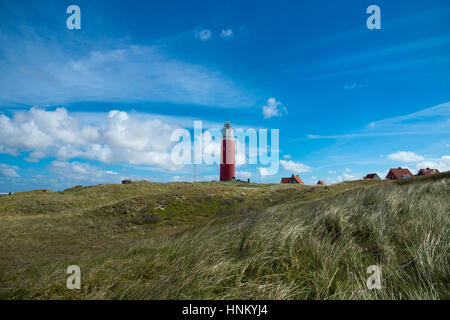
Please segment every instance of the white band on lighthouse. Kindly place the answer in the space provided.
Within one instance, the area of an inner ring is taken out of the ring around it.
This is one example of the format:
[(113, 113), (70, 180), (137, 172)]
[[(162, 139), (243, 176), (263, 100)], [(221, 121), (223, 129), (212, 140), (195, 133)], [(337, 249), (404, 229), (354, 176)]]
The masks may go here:
[(223, 139), (228, 140), (234, 140), (234, 131), (230, 124), (228, 120), (227, 120), (222, 130), (222, 133)]
[(228, 140), (234, 140), (234, 130), (232, 128), (226, 129), (224, 127), (223, 132), (223, 139)]

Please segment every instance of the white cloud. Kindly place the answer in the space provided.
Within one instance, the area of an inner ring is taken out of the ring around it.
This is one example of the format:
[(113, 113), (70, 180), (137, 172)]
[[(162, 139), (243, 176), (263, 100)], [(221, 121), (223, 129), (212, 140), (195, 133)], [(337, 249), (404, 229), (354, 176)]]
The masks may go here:
[(411, 124), (411, 126), (415, 126), (416, 122), (419, 125), (425, 124), (428, 126), (434, 126), (442, 124), (435, 120), (443, 120), (444, 123), (446, 123), (446, 127), (449, 127), (447, 122), (450, 115), (450, 102), (446, 102), (436, 106), (423, 109), (413, 113), (395, 117), (377, 121), (375, 122), (371, 122), (370, 125), (372, 127), (382, 128), (384, 130), (389, 129), (393, 129), (400, 125), (406, 125)]
[(357, 176), (351, 174), (345, 173), (343, 175), (343, 179), (346, 180), (352, 180), (357, 179)]
[(424, 109), (413, 113), (400, 116), (377, 121), (369, 123), (366, 128), (358, 133), (331, 135), (326, 135), (308, 134), (307, 139), (344, 139), (359, 138), (374, 137), (393, 136), (414, 135), (437, 134), (444, 134), (448, 132), (450, 123), (448, 120), (450, 115), (450, 101), (442, 104)]
[(201, 181), (216, 181), (220, 178), (219, 177), (218, 175), (204, 175), (200, 177), (201, 179)]
[(328, 182), (327, 183), (331, 184), (338, 183), (343, 181), (343, 177), (342, 176), (339, 176), (335, 177), (328, 177), (324, 180)]
[(204, 29), (199, 31), (196, 33), (197, 38), (198, 38), (202, 41), (206, 41), (210, 39), (212, 35), (211, 31), (208, 29)]
[(247, 171), (236, 171), (236, 174), (235, 174), (238, 179), (247, 179), (251, 177), (252, 176), (251, 172)]
[(286, 154), (282, 156), (284, 157), (282, 158), (287, 159), (291, 159), (291, 155), (287, 154)]
[(272, 175), (271, 171), (270, 173), (270, 168), (258, 167), (259, 172), (260, 176), (265, 176)]
[[(325, 179), (331, 183), (337, 183), (345, 181), (352, 180), (360, 179), (360, 174), (358, 173), (353, 173), (351, 168), (345, 168), (342, 173), (342, 174), (339, 175), (334, 177), (328, 177)], [(338, 172), (334, 170), (329, 170), (328, 173), (331, 174), (335, 174)]]
[[(0, 102), (5, 104), (18, 103), (29, 105), (54, 105), (84, 101), (138, 102), (142, 101), (227, 107), (234, 106), (241, 107), (254, 105), (255, 99), (241, 89), (230, 79), (222, 75), (220, 71), (198, 64), (194, 64), (170, 57), (160, 46), (149, 46), (123, 45), (113, 50), (108, 45), (84, 43), (85, 49), (75, 52), (52, 42), (31, 36), (12, 38), (6, 47), (2, 46), (2, 58), (0, 62)], [(200, 39), (207, 40), (210, 36), (210, 31), (206, 29), (200, 32)]]
[(281, 165), (285, 170), (297, 173), (311, 172), (312, 168), (302, 163), (291, 161), (293, 160), (280, 160), (280, 163)]
[(441, 159), (434, 160), (430, 160), (421, 162), (416, 165), (417, 169), (426, 168), (430, 168), (437, 169), (441, 172), (449, 171), (450, 169), (450, 156), (446, 155), (445, 155), (440, 158)]
[(225, 39), (228, 38), (232, 37), (233, 35), (233, 30), (231, 29), (223, 29), (221, 32), (220, 36)]
[(414, 152), (408, 151), (398, 151), (398, 152), (388, 155), (389, 158), (396, 161), (405, 162), (415, 162), (424, 160), (424, 157), (416, 154)]
[[(170, 171), (180, 170), (183, 166), (174, 164), (171, 160), (172, 147), (178, 142), (171, 141), (171, 133), (178, 128), (176, 119), (160, 119), (151, 115), (113, 110), (108, 113), (95, 113), (91, 116), (81, 113), (69, 113), (65, 108), (57, 108), (54, 112), (34, 107), (29, 110), (17, 112), (12, 116), (0, 114), (0, 127), (3, 133), (0, 137), (0, 153), (6, 153), (17, 156), (21, 153), (28, 153), (24, 158), (30, 162), (37, 162), (41, 159), (52, 157), (62, 161), (77, 159), (93, 160), (108, 164), (117, 164), (146, 165)], [(212, 165), (218, 164), (220, 160), (221, 137), (220, 130), (210, 130), (203, 132), (203, 160), (207, 161), (208, 154)], [(236, 155), (236, 167), (247, 164), (248, 153), (257, 155), (257, 151), (250, 148), (240, 147)], [(210, 132), (214, 133), (215, 140), (211, 138)], [(237, 145), (242, 144), (236, 139)], [(191, 144), (191, 149), (195, 145), (200, 144)]]
[(16, 166), (12, 166), (5, 164), (0, 164), (0, 176), (9, 177), (19, 177), (19, 175), (16, 170), (20, 169)]
[(265, 119), (271, 118), (273, 117), (280, 116), (285, 113), (287, 113), (287, 109), (283, 106), (281, 102), (277, 101), (276, 100), (276, 99), (272, 97), (267, 100), (266, 105), (263, 106), (263, 115)]
[(99, 167), (76, 161), (70, 162), (55, 160), (50, 163), (48, 167), (49, 171), (55, 173), (56, 180), (63, 181), (69, 181), (72, 183), (115, 183), (119, 182), (121, 178), (115, 173), (111, 174), (111, 172), (101, 170)]
[(188, 181), (192, 181), (192, 177), (187, 178), (183, 176), (177, 176), (179, 175), (170, 177), (170, 180), (174, 182)]
[(96, 122), (88, 125), (81, 124), (63, 108), (59, 108), (54, 111), (48, 111), (37, 108), (32, 108), (27, 112), (16, 112), (12, 118), (0, 114), (0, 127), (2, 131), (0, 138), (0, 152), (16, 155), (20, 152), (29, 152), (28, 160), (33, 161), (48, 157), (54, 157), (61, 161), (76, 158), (95, 160), (105, 163), (122, 163), (150, 165), (169, 170), (180, 169), (171, 162), (170, 152), (174, 143), (170, 139), (171, 133), (178, 127), (159, 120), (141, 119), (121, 111), (114, 110), (105, 115)]
[(427, 168), (431, 168), (436, 169), (439, 164), (437, 162), (433, 161), (425, 161), (418, 163), (416, 166), (417, 169)]
[[(358, 173), (350, 173), (351, 171), (350, 169), (346, 168), (342, 174), (335, 177), (327, 177), (326, 180), (327, 181), (330, 183), (339, 183), (344, 181), (355, 180), (360, 179), (360, 174)], [(334, 174), (337, 172), (335, 171), (328, 171), (328, 173)]]

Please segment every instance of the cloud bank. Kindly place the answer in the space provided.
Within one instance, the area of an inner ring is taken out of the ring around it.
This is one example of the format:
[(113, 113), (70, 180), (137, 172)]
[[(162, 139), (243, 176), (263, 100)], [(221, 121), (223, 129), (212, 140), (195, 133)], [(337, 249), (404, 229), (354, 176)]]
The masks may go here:
[(20, 169), (16, 166), (12, 166), (5, 164), (0, 164), (0, 176), (12, 178), (19, 177), (19, 175), (16, 170)]
[(140, 119), (122, 111), (114, 110), (106, 114), (94, 124), (85, 125), (70, 115), (66, 109), (60, 107), (54, 111), (48, 111), (34, 107), (27, 111), (16, 112), (12, 118), (0, 113), (0, 127), (2, 131), (0, 138), (0, 153), (5, 153), (17, 156), (20, 152), (29, 152), (27, 161), (37, 161), (43, 158), (54, 157), (60, 160), (67, 160), (77, 158), (93, 160), (105, 163), (122, 163), (150, 165), (169, 170), (175, 170), (179, 168), (171, 162), (170, 153), (173, 143), (170, 139), (171, 134), (177, 127), (159, 120)]
[[(253, 97), (217, 70), (202, 65), (189, 63), (170, 57), (157, 46), (122, 45), (118, 49), (99, 45), (83, 44), (87, 47), (74, 52), (52, 41), (45, 41), (36, 36), (8, 37), (0, 32), (0, 70), (0, 103), (6, 104), (45, 105), (54, 105), (84, 101), (143, 101), (201, 105), (219, 107), (241, 107), (254, 105)], [(200, 33), (200, 39), (207, 40), (211, 33)]]
[(293, 160), (280, 160), (280, 163), (283, 168), (283, 169), (296, 173), (302, 173), (309, 172), (312, 170), (311, 167), (308, 166), (302, 163), (291, 161)]
[(390, 154), (388, 157), (393, 160), (399, 161), (402, 162), (415, 162), (419, 161), (424, 160), (424, 157), (416, 154), (414, 152), (408, 151), (398, 151), (398, 152)]

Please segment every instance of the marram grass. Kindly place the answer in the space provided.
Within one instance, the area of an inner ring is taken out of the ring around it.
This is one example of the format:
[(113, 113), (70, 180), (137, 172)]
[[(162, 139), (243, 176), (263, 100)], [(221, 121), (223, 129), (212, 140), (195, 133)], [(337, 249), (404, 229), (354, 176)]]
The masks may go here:
[[(382, 266), (383, 289), (366, 291), (359, 299), (450, 299), (449, 237), (450, 217), (450, 173), (443, 174), (397, 182), (354, 181), (332, 186), (303, 186), (261, 185), (233, 183), (157, 184), (144, 182), (125, 186), (78, 187), (58, 193), (36, 191), (0, 198), (0, 298), (7, 299), (355, 299), (366, 287), (366, 268), (371, 265)], [(81, 273), (81, 290), (67, 290), (65, 269), (72, 264), (80, 265)], [(398, 271), (400, 266), (416, 258), (413, 262)]]

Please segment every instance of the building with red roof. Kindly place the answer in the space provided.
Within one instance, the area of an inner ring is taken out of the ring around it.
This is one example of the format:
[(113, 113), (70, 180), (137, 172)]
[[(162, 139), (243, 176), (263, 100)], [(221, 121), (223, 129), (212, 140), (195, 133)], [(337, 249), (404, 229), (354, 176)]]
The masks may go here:
[(432, 174), (440, 173), (438, 169), (433, 169), (427, 168), (425, 169), (420, 169), (418, 173), (417, 172), (417, 176), (423, 176), (427, 175)]
[(381, 180), (377, 173), (372, 173), (368, 174), (362, 179), (366, 180), (373, 179), (377, 180)]
[(283, 178), (281, 179), (281, 183), (288, 184), (304, 184), (302, 180), (300, 179), (298, 175), (291, 174), (293, 175), (290, 177)]
[(399, 168), (391, 168), (388, 173), (386, 177), (386, 179), (391, 180), (397, 180), (406, 179), (410, 178), (414, 176), (410, 171), (409, 169), (405, 168), (397, 167)]
[(326, 184), (323, 180), (319, 180), (317, 183), (317, 185), (326, 185)]

